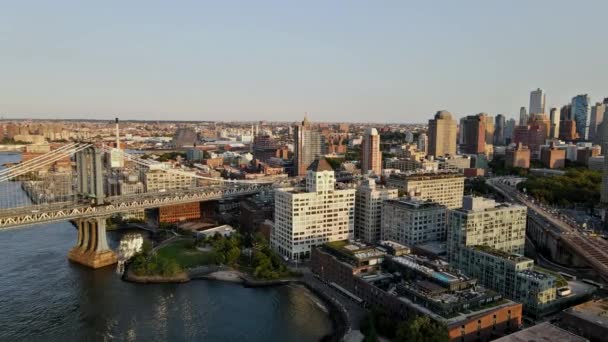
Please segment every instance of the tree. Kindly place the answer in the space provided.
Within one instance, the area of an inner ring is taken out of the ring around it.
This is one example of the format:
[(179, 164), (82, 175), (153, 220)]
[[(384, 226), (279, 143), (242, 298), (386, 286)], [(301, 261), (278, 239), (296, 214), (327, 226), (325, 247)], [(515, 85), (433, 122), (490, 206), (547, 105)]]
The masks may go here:
[(416, 342), (420, 341), (431, 342), (445, 342), (449, 341), (447, 327), (432, 320), (427, 316), (416, 316), (415, 318), (411, 318), (404, 322), (400, 323), (397, 329), (395, 341), (400, 342)]

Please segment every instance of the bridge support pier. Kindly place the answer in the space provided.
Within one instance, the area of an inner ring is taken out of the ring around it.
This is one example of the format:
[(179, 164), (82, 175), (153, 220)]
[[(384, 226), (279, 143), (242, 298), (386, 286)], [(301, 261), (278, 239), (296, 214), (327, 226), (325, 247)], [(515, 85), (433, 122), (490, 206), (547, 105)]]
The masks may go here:
[(69, 260), (86, 266), (95, 269), (111, 265), (117, 263), (117, 256), (108, 246), (106, 236), (106, 222), (104, 218), (90, 218), (86, 219), (79, 219), (75, 220), (78, 228), (78, 233), (77, 244), (69, 251), (68, 256)]

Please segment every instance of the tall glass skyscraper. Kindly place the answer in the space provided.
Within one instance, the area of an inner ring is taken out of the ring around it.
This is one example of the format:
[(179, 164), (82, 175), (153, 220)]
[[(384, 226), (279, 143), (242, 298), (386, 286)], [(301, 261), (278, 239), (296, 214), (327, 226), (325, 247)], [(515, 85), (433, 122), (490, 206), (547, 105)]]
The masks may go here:
[(546, 95), (543, 89), (538, 88), (530, 93), (530, 97), (529, 112), (531, 114), (544, 114), (545, 112)]
[(587, 94), (584, 94), (575, 96), (572, 100), (571, 107), (571, 116), (576, 123), (576, 129), (579, 139), (585, 140), (589, 140), (589, 132), (591, 117), (591, 108), (590, 99)]

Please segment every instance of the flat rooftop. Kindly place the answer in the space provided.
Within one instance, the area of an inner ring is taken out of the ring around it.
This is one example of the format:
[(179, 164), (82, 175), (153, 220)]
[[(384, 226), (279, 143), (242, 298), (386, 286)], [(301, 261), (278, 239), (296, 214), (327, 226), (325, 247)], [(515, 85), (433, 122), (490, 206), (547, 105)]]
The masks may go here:
[(525, 329), (508, 335), (498, 339), (494, 340), (494, 342), (553, 342), (557, 341), (564, 342), (586, 342), (590, 341), (587, 339), (560, 328), (548, 322), (544, 322)]
[(568, 314), (590, 322), (604, 328), (608, 328), (608, 299), (602, 299), (598, 300), (594, 300), (583, 303), (564, 310), (564, 312)]
[(472, 249), (504, 259), (516, 262), (515, 263), (532, 260), (528, 258), (520, 255), (508, 253), (485, 245), (468, 246)]
[(402, 207), (410, 209), (446, 209), (447, 207), (441, 204), (434, 202), (430, 200), (426, 200), (414, 197), (403, 197), (396, 199), (386, 200), (385, 202)]

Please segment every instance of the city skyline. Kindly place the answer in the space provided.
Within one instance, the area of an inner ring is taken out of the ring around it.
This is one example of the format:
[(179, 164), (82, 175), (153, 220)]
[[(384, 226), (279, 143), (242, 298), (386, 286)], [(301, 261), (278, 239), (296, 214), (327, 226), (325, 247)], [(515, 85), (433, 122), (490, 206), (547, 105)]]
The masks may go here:
[[(422, 123), (438, 110), (448, 110), (457, 118), (482, 112), (517, 117), (518, 108), (529, 103), (529, 92), (539, 87), (547, 92), (547, 109), (569, 103), (574, 95), (588, 93), (593, 101), (601, 101), (608, 91), (604, 81), (608, 72), (603, 66), (602, 53), (578, 54), (586, 49), (602, 39), (602, 14), (608, 10), (608, 4), (596, 1), (576, 32), (555, 26), (540, 26), (537, 20), (550, 7), (553, 21), (570, 21), (571, 2), (543, 2), (512, 4), (489, 4), (481, 2), (449, 3), (440, 6), (391, 2), (382, 8), (362, 3), (335, 4), (308, 3), (294, 9), (279, 3), (190, 4), (179, 6), (149, 3), (81, 5), (63, 1), (31, 6), (22, 3), (9, 5), (0, 17), (2, 68), (5, 81), (1, 86), (0, 114), (7, 118), (78, 118), (88, 117), (159, 120), (169, 117), (179, 120), (242, 120), (250, 117), (265, 120), (298, 120), (304, 112), (310, 112), (312, 121), (338, 121), (361, 122), (376, 121)], [(561, 51), (548, 59), (534, 58), (556, 49)], [(570, 49), (560, 49), (567, 42)]]

